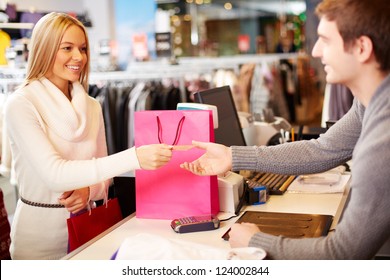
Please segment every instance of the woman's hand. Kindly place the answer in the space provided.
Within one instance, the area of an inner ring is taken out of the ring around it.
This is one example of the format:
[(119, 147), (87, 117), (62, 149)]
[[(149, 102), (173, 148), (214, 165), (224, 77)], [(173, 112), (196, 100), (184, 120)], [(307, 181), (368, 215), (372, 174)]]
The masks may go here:
[(163, 166), (169, 162), (172, 156), (172, 146), (164, 144), (153, 144), (149, 145), (146, 145), (136, 148), (136, 152), (139, 163), (141, 168), (147, 170), (153, 170), (159, 168)]
[(90, 195), (89, 187), (84, 187), (86, 188), (83, 188), (71, 191), (65, 192), (58, 199), (60, 204), (64, 205), (67, 210), (72, 213), (74, 214), (84, 209), (85, 209), (89, 202), (89, 193)]
[(212, 143), (192, 141), (194, 147), (202, 149), (207, 152), (196, 160), (190, 163), (186, 162), (183, 163), (179, 166), (197, 175), (215, 175), (224, 174), (231, 169), (232, 165), (232, 156), (230, 148), (220, 144)]

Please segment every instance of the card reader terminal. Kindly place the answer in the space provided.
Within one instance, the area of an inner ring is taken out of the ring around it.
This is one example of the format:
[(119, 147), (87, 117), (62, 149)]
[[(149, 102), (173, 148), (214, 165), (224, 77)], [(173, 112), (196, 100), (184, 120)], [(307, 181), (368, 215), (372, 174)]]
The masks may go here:
[(200, 231), (204, 231), (213, 230), (219, 228), (220, 224), (220, 221), (216, 216), (212, 215), (204, 215), (200, 216), (191, 216), (172, 220), (171, 222), (171, 226), (174, 231), (178, 233), (184, 233)]

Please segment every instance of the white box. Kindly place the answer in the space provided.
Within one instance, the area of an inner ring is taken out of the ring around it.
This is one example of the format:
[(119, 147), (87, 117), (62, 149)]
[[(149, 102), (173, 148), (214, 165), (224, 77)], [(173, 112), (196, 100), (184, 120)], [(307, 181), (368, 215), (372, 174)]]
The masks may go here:
[(237, 207), (240, 199), (243, 193), (243, 183), (244, 181), (243, 176), (233, 172), (229, 172), (224, 176), (218, 176), (218, 187), (219, 193), (220, 211), (225, 212), (235, 213)]

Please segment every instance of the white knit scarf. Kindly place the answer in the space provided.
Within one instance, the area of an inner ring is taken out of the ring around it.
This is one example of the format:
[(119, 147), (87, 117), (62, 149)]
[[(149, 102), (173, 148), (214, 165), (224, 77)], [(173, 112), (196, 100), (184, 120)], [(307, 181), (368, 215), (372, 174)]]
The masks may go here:
[(77, 141), (83, 138), (88, 131), (92, 113), (88, 105), (88, 95), (81, 84), (77, 82), (72, 83), (71, 95), (72, 99), (70, 102), (67, 98), (52, 82), (45, 78), (41, 78), (40, 80), (33, 81), (27, 86), (21, 89), (22, 94), (33, 104), (46, 126), (63, 139), (69, 141)]

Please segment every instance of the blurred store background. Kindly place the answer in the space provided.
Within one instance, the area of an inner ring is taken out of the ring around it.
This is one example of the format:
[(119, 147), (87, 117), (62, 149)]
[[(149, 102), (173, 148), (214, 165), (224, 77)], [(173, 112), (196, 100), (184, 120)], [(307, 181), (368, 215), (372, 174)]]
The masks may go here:
[[(107, 90), (123, 97), (125, 90), (141, 84), (157, 95), (169, 96), (170, 103), (155, 104), (153, 108), (142, 109), (175, 109), (178, 102), (193, 102), (192, 93), (203, 89), (226, 85), (230, 85), (238, 111), (260, 118), (264, 110), (272, 109), (275, 115), (282, 117), (293, 125), (303, 125), (322, 126), (323, 117), (326, 88), (321, 62), (311, 58), (310, 53), (316, 39), (316, 29), (318, 21), (314, 13), (315, 6), (320, 0), (121, 0), (58, 0), (54, 1), (38, 0), (0, 0), (0, 103), (1, 109), (7, 97), (23, 79), (28, 55), (28, 46), (32, 28), (39, 18), (52, 11), (69, 13), (82, 21), (87, 28), (91, 49), (90, 94), (99, 99)], [(8, 213), (12, 215), (16, 200), (17, 183), (12, 181), (12, 160), (2, 126), (1, 159), (2, 189), (7, 190), (5, 202)], [(116, 152), (132, 144), (130, 134), (127, 143), (119, 143), (115, 136), (109, 135), (117, 145), (108, 147), (110, 152)]]

